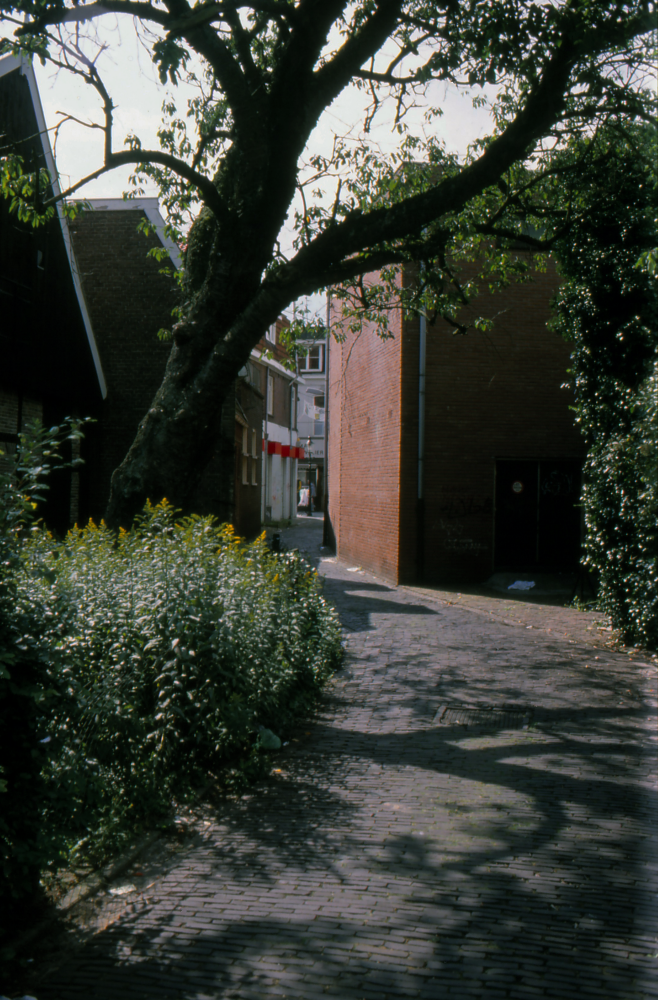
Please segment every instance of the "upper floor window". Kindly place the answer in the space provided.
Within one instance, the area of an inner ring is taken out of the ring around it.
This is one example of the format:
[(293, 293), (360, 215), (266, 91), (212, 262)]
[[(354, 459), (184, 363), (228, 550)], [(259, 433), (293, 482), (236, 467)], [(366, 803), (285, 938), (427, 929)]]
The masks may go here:
[(267, 376), (267, 412), (268, 416), (273, 416), (274, 412), (274, 378), (271, 372), (268, 371)]
[(276, 322), (268, 328), (265, 336), (267, 341), (273, 344), (276, 344)]
[(299, 355), (299, 368), (300, 372), (322, 372), (324, 369), (324, 344), (316, 344), (307, 348), (307, 353)]

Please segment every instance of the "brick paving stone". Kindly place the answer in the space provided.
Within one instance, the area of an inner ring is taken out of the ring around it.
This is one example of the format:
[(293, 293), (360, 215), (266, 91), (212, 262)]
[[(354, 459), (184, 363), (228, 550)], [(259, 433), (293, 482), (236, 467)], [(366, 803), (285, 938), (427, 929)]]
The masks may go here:
[[(129, 910), (115, 909), (86, 944), (37, 976), (26, 991), (40, 1000), (125, 1000), (234, 1000), (339, 997), (343, 1000), (439, 1000), (443, 997), (516, 1000), (595, 996), (609, 1000), (645, 1000), (656, 995), (657, 930), (655, 665), (638, 655), (608, 648), (609, 637), (579, 612), (475, 594), (458, 595), (422, 588), (394, 588), (328, 560), (321, 565), (327, 598), (340, 610), (348, 654), (316, 717), (300, 728), (276, 760), (281, 772), (241, 799), (205, 807), (204, 821), (187, 845), (168, 856), (154, 882)], [(437, 721), (438, 710), (445, 705), (479, 709), (516, 707), (530, 712), (528, 729), (479, 726)], [(289, 531), (289, 539), (318, 561), (318, 524)]]

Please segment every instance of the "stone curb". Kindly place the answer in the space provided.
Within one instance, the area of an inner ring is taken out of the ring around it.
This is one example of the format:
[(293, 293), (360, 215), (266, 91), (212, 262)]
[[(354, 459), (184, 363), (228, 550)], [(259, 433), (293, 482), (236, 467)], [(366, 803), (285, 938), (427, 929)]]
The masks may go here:
[(19, 937), (6, 945), (17, 952), (50, 926), (60, 916), (69, 911), (79, 903), (91, 897), (100, 891), (134, 863), (137, 858), (146, 850), (151, 847), (165, 835), (161, 830), (145, 836), (117, 860), (90, 875), (82, 882), (69, 891), (57, 905), (55, 912)]

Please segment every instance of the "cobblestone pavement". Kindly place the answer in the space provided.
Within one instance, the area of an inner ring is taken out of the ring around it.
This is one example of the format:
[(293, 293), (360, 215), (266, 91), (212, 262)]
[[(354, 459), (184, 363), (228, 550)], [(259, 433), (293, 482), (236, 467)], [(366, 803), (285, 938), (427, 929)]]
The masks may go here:
[[(328, 560), (322, 563), (327, 597), (340, 609), (346, 631), (347, 659), (318, 715), (279, 756), (274, 777), (241, 801), (217, 803), (190, 839), (112, 923), (31, 989), (39, 999), (177, 1000), (339, 997), (348, 1000), (546, 998), (637, 1000), (658, 996), (656, 916), (656, 666), (605, 648), (584, 626), (561, 626), (578, 614), (558, 609), (526, 612), (492, 597), (470, 608), (433, 593), (396, 589)], [(318, 529), (314, 524), (290, 531), (284, 539), (318, 554)]]

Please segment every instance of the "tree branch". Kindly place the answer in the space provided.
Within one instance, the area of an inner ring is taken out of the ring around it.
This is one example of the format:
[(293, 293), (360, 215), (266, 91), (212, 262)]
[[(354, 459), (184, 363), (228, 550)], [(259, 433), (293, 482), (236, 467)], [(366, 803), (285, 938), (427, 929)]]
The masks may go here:
[(241, 121), (246, 128), (253, 126), (254, 112), (253, 101), (243, 71), (224, 40), (210, 25), (226, 5), (220, 4), (203, 4), (192, 9), (186, 0), (165, 0), (166, 12), (140, 0), (100, 0), (102, 1), (45, 13), (34, 20), (23, 24), (16, 31), (16, 36), (39, 36), (47, 26), (72, 24), (92, 20), (108, 13), (126, 14), (143, 21), (156, 23), (166, 30), (170, 39), (183, 37), (192, 48), (209, 62), (233, 109), (236, 122)]
[(194, 170), (184, 161), (161, 151), (133, 149), (110, 153), (107, 161), (100, 167), (60, 193), (44, 202), (41, 208), (46, 208), (69, 197), (86, 184), (118, 167), (129, 164), (144, 164), (155, 163), (172, 170), (199, 190), (202, 200), (221, 222), (227, 218), (226, 207), (210, 179)]
[(15, 33), (17, 37), (28, 35), (38, 35), (45, 27), (58, 25), (78, 23), (92, 20), (108, 13), (121, 13), (147, 21), (151, 21), (167, 28), (171, 20), (170, 14), (148, 3), (137, 0), (101, 0), (94, 3), (42, 13), (33, 20), (23, 23)]
[(592, 52), (627, 39), (632, 33), (646, 33), (651, 28), (651, 14), (636, 17), (632, 24), (620, 20), (600, 38), (598, 31), (575, 40), (566, 32), (546, 62), (541, 73), (529, 92), (524, 105), (501, 134), (491, 141), (482, 155), (457, 175), (446, 179), (430, 190), (403, 200), (395, 205), (366, 213), (352, 212), (340, 223), (323, 231), (311, 244), (301, 249), (288, 266), (325, 273), (340, 259), (361, 253), (364, 249), (384, 242), (391, 243), (417, 233), (432, 220), (446, 214), (459, 212), (470, 200), (495, 183), (514, 163), (523, 159), (529, 148), (561, 118), (570, 76), (581, 58)]
[(314, 72), (313, 102), (324, 109), (341, 92), (368, 59), (375, 55), (383, 45), (392, 32), (399, 20), (403, 0), (381, 0), (374, 12), (361, 27), (348, 38), (331, 60)]

